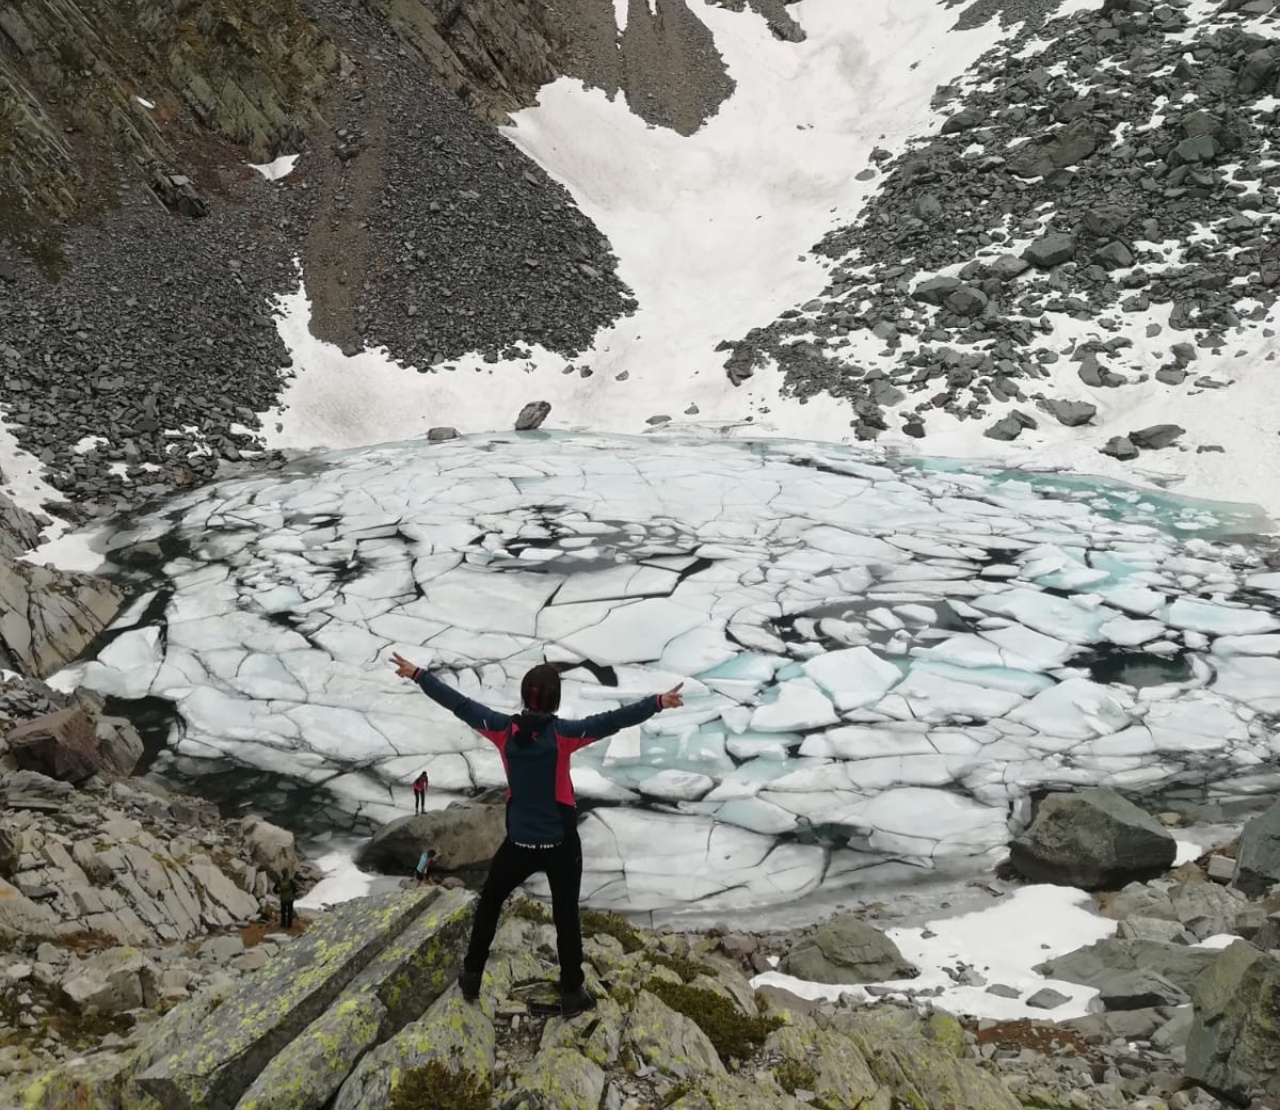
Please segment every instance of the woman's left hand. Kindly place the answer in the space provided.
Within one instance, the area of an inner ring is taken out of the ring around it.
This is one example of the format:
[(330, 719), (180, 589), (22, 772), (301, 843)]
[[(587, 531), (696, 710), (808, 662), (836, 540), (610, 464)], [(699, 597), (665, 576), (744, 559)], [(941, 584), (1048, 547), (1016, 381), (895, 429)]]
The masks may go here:
[(669, 709), (678, 708), (683, 705), (683, 699), (681, 693), (683, 682), (672, 689), (660, 695), (659, 699), (659, 703), (662, 709)]
[(404, 678), (412, 678), (418, 668), (413, 664), (401, 656), (397, 653), (393, 653), (392, 660), (396, 667), (397, 676)]

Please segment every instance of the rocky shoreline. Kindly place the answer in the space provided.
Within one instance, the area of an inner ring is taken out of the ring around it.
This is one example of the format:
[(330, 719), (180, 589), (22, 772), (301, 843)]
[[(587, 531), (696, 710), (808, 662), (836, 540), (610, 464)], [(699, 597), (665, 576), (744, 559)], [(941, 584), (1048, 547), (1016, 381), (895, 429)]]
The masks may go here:
[[(1180, 1110), (1280, 1105), (1280, 1036), (1268, 1015), (1280, 998), (1280, 804), (1246, 822), (1242, 834), (1177, 867), (1174, 856), (1195, 822), (1174, 812), (1152, 816), (1105, 788), (1046, 797), (998, 875), (974, 881), (991, 905), (1017, 897), (1030, 880), (1086, 889), (1116, 933), (1075, 951), (1053, 952), (1035, 971), (1044, 985), (1006, 982), (976, 961), (943, 965), (948, 978), (1045, 1015), (1006, 1021), (952, 1013), (885, 931), (894, 898), (794, 930), (757, 934), (732, 922), (693, 933), (641, 928), (615, 914), (585, 913), (590, 982), (601, 1008), (571, 1022), (539, 1017), (527, 1003), (553, 989), (555, 939), (543, 905), (521, 895), (507, 911), (480, 1008), (464, 1006), (452, 985), (475, 895), (456, 883), (394, 890), (307, 915), (290, 933), (280, 932), (273, 877), (297, 868), (304, 890), (319, 874), (297, 856), (292, 834), (260, 820), (223, 821), (209, 804), (127, 777), (142, 743), (88, 697), (68, 698), (10, 679), (2, 706), (11, 719), (36, 711), (44, 716), (8, 729), (0, 761), (0, 935), (0, 1103), (51, 1109), (72, 1104), (106, 1108), (438, 1106), (712, 1110), (862, 1106)], [(483, 870), (500, 838), (500, 805), (481, 799), (388, 825), (369, 845), (366, 862), (399, 874), (424, 837), (440, 845), (443, 870)], [(1054, 1020), (1073, 984), (1098, 992), (1086, 1016)], [(423, 1103), (425, 1084), (457, 1101)], [(291, 999), (287, 1013), (261, 1003), (279, 993)]]

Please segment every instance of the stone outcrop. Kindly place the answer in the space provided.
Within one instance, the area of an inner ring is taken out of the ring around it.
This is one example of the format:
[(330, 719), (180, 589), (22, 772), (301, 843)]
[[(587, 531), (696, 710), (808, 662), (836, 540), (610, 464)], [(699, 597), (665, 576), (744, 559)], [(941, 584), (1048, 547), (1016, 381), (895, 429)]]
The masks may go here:
[(1112, 983), (1120, 974), (1142, 970), (1156, 974), (1184, 991), (1190, 991), (1195, 980), (1216, 958), (1218, 951), (1158, 941), (1108, 938), (1038, 965), (1035, 970), (1046, 977), (1089, 986), (1100, 990)]
[(36, 677), (46, 677), (80, 655), (117, 614), (123, 595), (118, 586), (97, 577), (0, 558), (0, 667)]
[(505, 809), (503, 805), (468, 801), (452, 803), (444, 809), (397, 819), (380, 828), (361, 850), (357, 861), (363, 867), (395, 874), (412, 873), (424, 848), (433, 847), (438, 851), (436, 866), (443, 871), (482, 867), (491, 861), (505, 835)]
[(1272, 887), (1280, 883), (1280, 802), (1276, 802), (1264, 813), (1251, 819), (1245, 824), (1237, 851), (1233, 885), (1249, 896), (1256, 897), (1265, 893)]
[(1194, 1017), (1187, 1044), (1187, 1076), (1226, 1100), (1242, 1105), (1257, 1097), (1280, 1097), (1280, 960), (1241, 940), (1220, 952), (1193, 985)]
[[(77, 0), (12, 0), (0, 13), (0, 122), (0, 195), (10, 210), (11, 233), (77, 210), (84, 185), (83, 146), (72, 146), (65, 133), (76, 131), (92, 146), (118, 151), (142, 172), (161, 200), (183, 214), (203, 215), (205, 205), (179, 152), (182, 140), (201, 128), (246, 147), (261, 160), (272, 156), (282, 143), (296, 141), (318, 118), (313, 99), (331, 71), (338, 67), (338, 50), (306, 16), (295, 0), (274, 0), (261, 4), (240, 0), (178, 6), (152, 0), (105, 0), (89, 5)], [(65, 87), (74, 80), (78, 94), (65, 96)], [(27, 247), (36, 250), (41, 238), (34, 234)], [(93, 72), (93, 81), (80, 80), (84, 72)]]
[(142, 753), (142, 742), (128, 721), (112, 718), (93, 719), (83, 708), (73, 706), (22, 724), (7, 734), (6, 741), (19, 769), (37, 772), (58, 780), (79, 785), (97, 774), (110, 778), (126, 778), (135, 767)]
[[(139, 1086), (166, 1108), (234, 1107), (269, 1066), (279, 1081), (307, 1085), (308, 1097), (291, 1105), (323, 1105), (352, 1067), (363, 1048), (398, 1031), (410, 1016), (420, 1012), (451, 983), (463, 947), (472, 894), (420, 887), (347, 904), (315, 925), (306, 936), (241, 985), (178, 1050), (138, 1075)], [(314, 1066), (328, 1052), (325, 1068)], [(273, 1093), (272, 1106), (286, 1105)], [(330, 1089), (316, 1092), (317, 1083)]]
[(1115, 888), (1135, 880), (1140, 881), (1161, 874), (1172, 866), (1177, 852), (1174, 837), (1153, 818), (1112, 790), (1097, 788), (1069, 794), (1051, 794), (1041, 803), (1029, 828), (1011, 844), (1011, 864), (1026, 879), (1089, 889)]

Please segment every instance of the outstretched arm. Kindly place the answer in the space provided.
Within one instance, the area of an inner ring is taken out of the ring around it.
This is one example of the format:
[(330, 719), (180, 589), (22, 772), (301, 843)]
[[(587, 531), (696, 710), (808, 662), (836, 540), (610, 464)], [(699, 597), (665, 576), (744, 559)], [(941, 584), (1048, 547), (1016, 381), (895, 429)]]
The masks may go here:
[(496, 711), (470, 698), (446, 684), (437, 677), (424, 669), (417, 667), (397, 654), (392, 654), (398, 676), (413, 679), (427, 696), (494, 743), (498, 743), (505, 738), (511, 723), (510, 716)]
[(576, 720), (568, 719), (558, 719), (556, 727), (558, 736), (573, 751), (599, 740), (611, 736), (625, 728), (639, 725), (663, 709), (679, 707), (682, 703), (681, 684), (666, 693), (649, 697), (613, 710)]

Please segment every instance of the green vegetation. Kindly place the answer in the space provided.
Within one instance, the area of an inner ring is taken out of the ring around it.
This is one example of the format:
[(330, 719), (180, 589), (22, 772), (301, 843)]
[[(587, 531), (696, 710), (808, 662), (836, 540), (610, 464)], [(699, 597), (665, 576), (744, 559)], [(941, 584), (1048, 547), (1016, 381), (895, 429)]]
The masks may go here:
[(759, 1049), (768, 1035), (783, 1024), (779, 1017), (751, 1017), (740, 1012), (731, 1001), (710, 990), (651, 979), (644, 987), (672, 1009), (693, 1020), (709, 1038), (722, 1060), (747, 1060)]
[(549, 924), (552, 919), (549, 910), (541, 903), (531, 898), (517, 898), (509, 906), (508, 911), (512, 917), (532, 922), (536, 924)]
[(813, 1092), (817, 1083), (817, 1074), (809, 1064), (789, 1059), (776, 1066), (773, 1070), (774, 1077), (787, 1093), (794, 1095), (797, 1089)]
[(660, 954), (653, 954), (652, 963), (669, 969), (677, 974), (686, 982), (690, 982), (700, 975), (715, 977), (714, 969), (703, 963), (684, 956)]
[(432, 1061), (425, 1066), (408, 1071), (391, 1093), (388, 1110), (490, 1110), (493, 1104), (491, 1083), (468, 1070), (453, 1071), (441, 1061)]
[(583, 936), (592, 936), (600, 934), (611, 936), (619, 941), (625, 953), (629, 954), (640, 951), (644, 948), (643, 938), (639, 931), (618, 913), (589, 910), (582, 910), (581, 919)]

